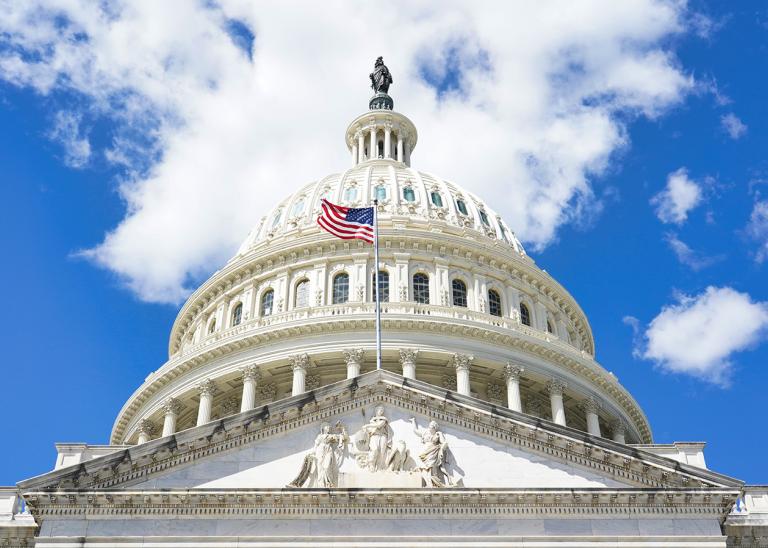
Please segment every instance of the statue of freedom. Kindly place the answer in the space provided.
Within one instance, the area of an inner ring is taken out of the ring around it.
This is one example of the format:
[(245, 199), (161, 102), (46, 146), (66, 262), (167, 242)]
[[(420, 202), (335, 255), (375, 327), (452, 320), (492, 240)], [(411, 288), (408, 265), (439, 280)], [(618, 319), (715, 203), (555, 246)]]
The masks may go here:
[(384, 62), (381, 56), (376, 59), (374, 71), (369, 75), (372, 83), (371, 87), (372, 87), (375, 93), (383, 93), (387, 94), (389, 87), (393, 82), (392, 76)]

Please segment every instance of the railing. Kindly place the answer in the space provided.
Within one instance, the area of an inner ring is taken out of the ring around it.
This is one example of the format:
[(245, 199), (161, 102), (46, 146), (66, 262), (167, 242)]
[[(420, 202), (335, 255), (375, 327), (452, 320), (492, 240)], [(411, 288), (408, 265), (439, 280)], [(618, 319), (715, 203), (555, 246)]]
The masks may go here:
[[(592, 359), (591, 355), (558, 338), (552, 334), (529, 327), (515, 319), (499, 317), (459, 307), (422, 304), (410, 302), (382, 302), (382, 315), (427, 316), (434, 318), (458, 320), (474, 322), (521, 333), (532, 338), (549, 343), (561, 350), (588, 360)], [(279, 313), (246, 321), (237, 326), (205, 336), (202, 342), (184, 347), (173, 357), (181, 357), (196, 353), (220, 341), (232, 338), (238, 335), (274, 326), (331, 318), (365, 315), (375, 316), (375, 303), (365, 303), (350, 303), (310, 307)]]

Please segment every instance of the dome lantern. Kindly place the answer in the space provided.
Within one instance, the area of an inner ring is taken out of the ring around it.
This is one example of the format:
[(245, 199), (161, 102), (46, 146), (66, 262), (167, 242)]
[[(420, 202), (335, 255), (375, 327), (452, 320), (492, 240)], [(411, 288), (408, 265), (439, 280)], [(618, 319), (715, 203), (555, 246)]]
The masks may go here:
[(417, 133), (414, 124), (405, 116), (393, 110), (393, 100), (388, 94), (389, 87), (392, 82), (392, 76), (380, 56), (375, 63), (374, 71), (369, 75), (374, 93), (369, 102), (369, 111), (357, 117), (348, 127), (346, 133), (346, 144), (352, 156), (353, 166), (371, 160), (390, 160), (410, 166), (410, 157), (417, 140)]

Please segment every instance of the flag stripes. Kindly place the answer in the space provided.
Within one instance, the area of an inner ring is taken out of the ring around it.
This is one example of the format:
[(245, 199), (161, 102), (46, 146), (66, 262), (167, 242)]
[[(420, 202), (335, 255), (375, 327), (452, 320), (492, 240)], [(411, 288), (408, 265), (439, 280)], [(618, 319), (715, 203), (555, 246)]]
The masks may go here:
[(333, 204), (324, 198), (321, 203), (322, 212), (317, 221), (318, 225), (328, 232), (341, 239), (360, 239), (370, 243), (374, 243), (373, 214), (373, 208), (350, 208)]

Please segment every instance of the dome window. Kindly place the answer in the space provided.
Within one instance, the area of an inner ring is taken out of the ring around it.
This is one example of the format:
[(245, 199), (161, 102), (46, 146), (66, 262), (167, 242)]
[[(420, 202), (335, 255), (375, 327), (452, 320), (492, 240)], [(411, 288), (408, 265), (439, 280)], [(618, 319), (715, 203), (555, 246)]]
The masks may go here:
[(412, 187), (408, 186), (403, 189), (403, 197), (405, 201), (410, 202), (415, 202), (415, 193)]
[(548, 319), (547, 318), (546, 325), (547, 333), (554, 334), (554, 330), (551, 321)]
[(349, 275), (346, 273), (340, 273), (333, 278), (332, 289), (332, 304), (342, 304), (348, 302), (349, 298)]
[(523, 303), (521, 303), (519, 308), (520, 312), (521, 323), (527, 326), (531, 326), (531, 322), (530, 313), (528, 307)]
[(435, 207), (443, 207), (443, 203), (441, 195), (438, 191), (433, 191), (430, 193), (430, 197), (432, 202)]
[(275, 214), (271, 226), (272, 229), (276, 228), (280, 221), (281, 220), (282, 210), (279, 209)]
[(452, 297), (453, 305), (466, 308), (468, 306), (467, 297), (467, 286), (463, 281), (455, 278), (452, 282)]
[(309, 280), (303, 279), (296, 285), (295, 300), (295, 308), (303, 308), (309, 306)]
[(345, 188), (344, 196), (344, 200), (347, 202), (352, 202), (356, 200), (357, 198), (357, 187), (355, 186), (349, 186)]
[(260, 314), (263, 317), (269, 316), (273, 313), (274, 294), (274, 290), (268, 290), (263, 294), (261, 299)]
[(501, 236), (502, 237), (504, 241), (509, 242), (509, 241), (505, 227), (502, 224), (500, 219), (497, 219), (498, 224)]
[(375, 187), (375, 199), (381, 202), (385, 201), (387, 198), (387, 188), (385, 184), (380, 184)]
[[(380, 302), (389, 302), (389, 276), (388, 272), (379, 270), (379, 281), (378, 286), (380, 293)], [(373, 301), (376, 302), (376, 291), (375, 272), (372, 276), (372, 282), (371, 287), (373, 288), (372, 297)]]
[(238, 303), (234, 309), (232, 315), (232, 326), (236, 326), (240, 324), (242, 320), (242, 313), (243, 307), (242, 303)]
[(208, 334), (211, 334), (215, 331), (216, 327), (216, 322), (215, 318), (213, 319), (212, 319), (208, 327)]
[(489, 220), (484, 210), (480, 209), (479, 210), (479, 215), (482, 223), (486, 226), (490, 226)]
[(293, 217), (297, 217), (301, 215), (304, 209), (305, 201), (306, 200), (302, 197), (294, 204), (292, 209), (291, 216)]
[(421, 273), (416, 273), (413, 277), (413, 294), (415, 302), (422, 304), (429, 304), (429, 278), (427, 274)]
[(494, 316), (501, 317), (502, 315), (502, 304), (500, 295), (497, 291), (493, 290), (488, 290), (488, 309), (490, 314)]
[(459, 211), (462, 215), (469, 215), (466, 204), (462, 199), (457, 199), (456, 202), (457, 207)]

